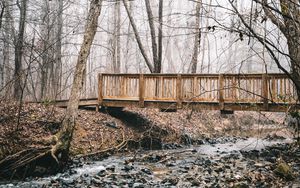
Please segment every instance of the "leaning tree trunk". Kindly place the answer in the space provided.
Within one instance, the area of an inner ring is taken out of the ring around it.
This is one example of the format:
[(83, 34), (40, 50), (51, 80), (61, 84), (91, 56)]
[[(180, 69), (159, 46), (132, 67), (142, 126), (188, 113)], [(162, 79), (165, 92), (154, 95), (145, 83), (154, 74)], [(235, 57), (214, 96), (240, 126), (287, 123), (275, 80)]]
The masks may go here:
[(83, 85), (86, 68), (87, 59), (89, 55), (92, 43), (97, 30), (98, 20), (101, 10), (102, 0), (92, 0), (89, 11), (88, 16), (87, 22), (85, 27), (85, 31), (84, 38), (80, 51), (77, 61), (77, 63), (74, 75), (74, 79), (68, 104), (65, 118), (62, 124), (62, 128), (57, 135), (57, 142), (53, 150), (56, 156), (59, 156), (58, 160), (60, 161), (62, 165), (68, 160), (69, 154), (70, 143), (72, 139), (73, 132), (75, 128), (75, 121), (78, 115), (78, 107), (81, 91)]
[(137, 29), (137, 27), (134, 21), (128, 6), (127, 3), (128, 0), (122, 0), (127, 14), (134, 33), (135, 35), (136, 40), (141, 53), (151, 73), (155, 72), (154, 66), (151, 64), (150, 60), (147, 55), (146, 52), (146, 51), (141, 40), (139, 33)]

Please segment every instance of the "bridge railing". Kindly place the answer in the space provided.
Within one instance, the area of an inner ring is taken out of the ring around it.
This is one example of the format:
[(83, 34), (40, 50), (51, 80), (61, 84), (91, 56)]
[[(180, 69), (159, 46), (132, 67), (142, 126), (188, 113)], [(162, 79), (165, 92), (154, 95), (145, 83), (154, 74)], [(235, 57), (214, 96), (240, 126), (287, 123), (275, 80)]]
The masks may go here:
[(116, 100), (139, 101), (140, 106), (143, 106), (145, 101), (177, 102), (179, 108), (183, 102), (219, 103), (221, 105), (228, 103), (262, 103), (266, 106), (270, 103), (296, 103), (296, 91), (293, 84), (286, 75), (282, 74), (99, 74), (99, 95), (99, 101), (100, 105), (103, 100)]

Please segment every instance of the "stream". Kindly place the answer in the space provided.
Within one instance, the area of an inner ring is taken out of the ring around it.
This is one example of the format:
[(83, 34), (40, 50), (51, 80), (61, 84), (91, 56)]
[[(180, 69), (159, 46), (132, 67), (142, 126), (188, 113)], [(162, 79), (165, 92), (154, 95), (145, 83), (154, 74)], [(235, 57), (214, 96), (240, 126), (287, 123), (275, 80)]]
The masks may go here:
[[(288, 139), (278, 140), (270, 140), (254, 138), (225, 138), (221, 138), (205, 140), (202, 145), (185, 147), (175, 146), (171, 144), (165, 146), (165, 148), (177, 148), (152, 151), (139, 151), (135, 153), (117, 154), (100, 161), (83, 161), (75, 158), (72, 165), (67, 171), (48, 177), (27, 179), (21, 182), (14, 182), (7, 184), (0, 184), (0, 188), (13, 187), (118, 187), (132, 187), (136, 188), (140, 187), (274, 187), (281, 187), (281, 185), (295, 187), (300, 187), (299, 175), (292, 181), (286, 181), (275, 176), (273, 172), (274, 166), (280, 155), (278, 152), (284, 152), (292, 140)], [(292, 167), (295, 171), (299, 169), (299, 163), (295, 163)], [(300, 157), (300, 149), (298, 153)]]

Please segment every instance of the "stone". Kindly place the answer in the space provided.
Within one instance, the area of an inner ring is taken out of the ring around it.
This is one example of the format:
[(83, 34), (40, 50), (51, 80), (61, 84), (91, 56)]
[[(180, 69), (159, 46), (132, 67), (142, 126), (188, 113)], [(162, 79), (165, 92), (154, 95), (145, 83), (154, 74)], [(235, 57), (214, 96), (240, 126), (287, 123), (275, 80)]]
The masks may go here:
[(70, 178), (58, 178), (58, 181), (62, 183), (64, 185), (68, 185), (66, 186), (73, 184), (74, 184), (74, 180)]
[(253, 165), (256, 166), (254, 167), (261, 168), (265, 166), (263, 163), (257, 163)]
[(172, 162), (169, 162), (165, 165), (168, 167), (172, 167), (176, 166), (176, 164)]
[(143, 183), (134, 183), (132, 187), (135, 188), (144, 188), (144, 187)]
[(102, 180), (101, 180), (97, 178), (92, 178), (91, 182), (95, 184), (99, 185), (103, 183)]
[(163, 184), (174, 185), (174, 186), (177, 185), (178, 181), (179, 183), (179, 179), (175, 177), (167, 177), (169, 178), (165, 178), (162, 182)]
[(122, 170), (127, 172), (134, 169), (135, 168), (131, 165), (128, 164), (126, 165), (122, 168)]
[(101, 170), (96, 174), (101, 177), (105, 177), (107, 175), (107, 171), (103, 169), (104, 170)]
[(151, 170), (147, 168), (143, 168), (142, 170), (141, 168), (141, 171), (149, 175), (152, 175), (152, 171)]
[(280, 177), (287, 180), (293, 180), (294, 178), (294, 176), (291, 168), (287, 163), (283, 162), (281, 163), (279, 163), (274, 171), (275, 174)]
[(243, 183), (239, 183), (235, 185), (234, 184), (233, 188), (249, 188), (249, 186), (247, 184)]
[(106, 170), (113, 172), (115, 172), (115, 165), (108, 165), (106, 168)]
[(141, 147), (146, 150), (161, 150), (163, 146), (162, 144), (162, 140), (159, 138), (154, 138), (146, 136), (147, 137), (143, 137), (141, 140)]

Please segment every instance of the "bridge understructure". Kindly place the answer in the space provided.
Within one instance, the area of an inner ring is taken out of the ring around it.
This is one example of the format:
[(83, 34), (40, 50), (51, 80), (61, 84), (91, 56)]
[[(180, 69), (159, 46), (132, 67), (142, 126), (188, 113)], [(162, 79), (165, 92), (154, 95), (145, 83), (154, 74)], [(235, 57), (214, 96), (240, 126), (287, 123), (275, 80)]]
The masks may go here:
[[(183, 109), (206, 110), (237, 111), (260, 111), (285, 112), (292, 108), (299, 108), (295, 86), (286, 75), (282, 74), (98, 74), (98, 98), (93, 98), (81, 99), (79, 105), (80, 106), (113, 107), (128, 107), (151, 108), (156, 108), (170, 110)], [(66, 100), (56, 101), (58, 106), (65, 107), (68, 101)]]

